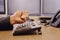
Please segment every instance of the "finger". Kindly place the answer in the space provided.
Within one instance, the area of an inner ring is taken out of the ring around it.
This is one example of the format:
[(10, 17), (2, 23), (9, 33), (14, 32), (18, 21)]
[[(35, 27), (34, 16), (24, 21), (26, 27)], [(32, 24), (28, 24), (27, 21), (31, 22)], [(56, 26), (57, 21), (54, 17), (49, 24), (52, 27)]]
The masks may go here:
[(26, 22), (20, 18), (16, 18), (15, 21), (17, 23), (21, 23)]
[(22, 14), (21, 19), (25, 21), (27, 20), (24, 14), (23, 16)]
[(16, 16), (17, 16), (21, 17), (22, 15), (22, 11), (17, 11), (13, 14)]
[(23, 15), (27, 20), (29, 17), (29, 12), (28, 11), (24, 11), (23, 14)]
[(24, 11), (23, 14), (24, 15), (27, 17), (29, 16), (29, 12), (28, 11)]

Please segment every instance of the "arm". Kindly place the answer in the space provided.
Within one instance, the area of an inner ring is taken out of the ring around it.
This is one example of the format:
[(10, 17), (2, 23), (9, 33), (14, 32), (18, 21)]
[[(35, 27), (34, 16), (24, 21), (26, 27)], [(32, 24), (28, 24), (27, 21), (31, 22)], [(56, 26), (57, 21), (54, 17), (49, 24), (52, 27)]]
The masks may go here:
[(16, 24), (20, 24), (25, 22), (28, 18), (28, 12), (26, 11), (16, 11), (14, 14), (8, 17), (2, 18), (0, 20), (0, 30), (12, 30), (13, 29), (13, 25)]
[(10, 23), (10, 16), (7, 17), (1, 18), (0, 19), (0, 30), (12, 30), (13, 29), (13, 25), (11, 24)]

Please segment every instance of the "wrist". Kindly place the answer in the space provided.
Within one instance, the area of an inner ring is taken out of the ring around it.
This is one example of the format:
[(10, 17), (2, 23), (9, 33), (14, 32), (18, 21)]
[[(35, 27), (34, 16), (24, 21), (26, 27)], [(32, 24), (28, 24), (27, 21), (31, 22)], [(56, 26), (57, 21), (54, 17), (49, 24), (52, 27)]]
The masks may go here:
[(14, 24), (14, 16), (12, 14), (10, 17), (10, 24)]

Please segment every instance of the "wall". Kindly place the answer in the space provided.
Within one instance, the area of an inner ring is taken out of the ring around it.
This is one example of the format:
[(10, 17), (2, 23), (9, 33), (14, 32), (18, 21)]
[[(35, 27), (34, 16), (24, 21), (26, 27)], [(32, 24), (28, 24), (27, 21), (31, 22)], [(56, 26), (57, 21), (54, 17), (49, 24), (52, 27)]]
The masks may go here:
[(60, 0), (44, 0), (44, 12), (47, 13), (56, 13), (56, 11), (60, 9)]
[(42, 11), (42, 16), (53, 16), (58, 12), (56, 11), (60, 10), (60, 0), (42, 0), (42, 9), (43, 13)]
[(8, 0), (8, 7), (9, 5), (8, 10), (9, 10), (9, 14), (11, 14), (18, 10), (28, 10), (31, 16), (32, 15), (40, 15), (40, 0)]
[[(26, 10), (27, 9), (30, 13), (32, 15), (40, 15), (40, 1), (38, 0), (8, 0), (8, 6), (9, 4), (8, 11), (9, 9), (9, 14), (13, 14), (16, 10)], [(43, 11), (42, 9), (43, 13), (42, 15), (48, 16), (55, 15), (52, 13), (56, 13), (59, 9), (60, 11), (60, 0), (42, 0), (43, 6), (42, 7)]]

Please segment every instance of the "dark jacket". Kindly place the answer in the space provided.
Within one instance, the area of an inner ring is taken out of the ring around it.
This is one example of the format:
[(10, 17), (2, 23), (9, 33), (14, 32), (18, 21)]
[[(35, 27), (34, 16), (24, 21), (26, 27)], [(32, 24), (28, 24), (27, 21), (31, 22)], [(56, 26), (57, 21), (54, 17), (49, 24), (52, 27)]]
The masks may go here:
[(13, 29), (13, 25), (10, 24), (10, 17), (8, 16), (9, 17), (0, 18), (0, 30), (12, 30)]

